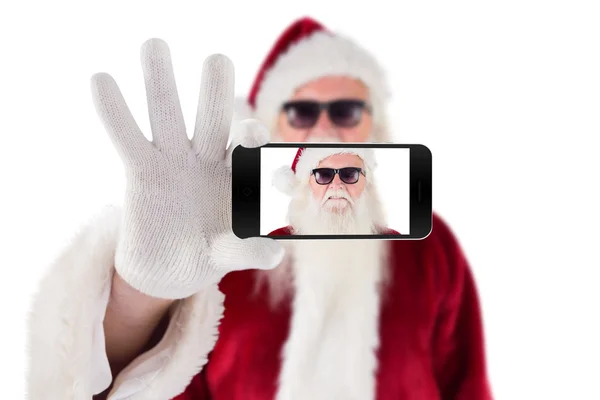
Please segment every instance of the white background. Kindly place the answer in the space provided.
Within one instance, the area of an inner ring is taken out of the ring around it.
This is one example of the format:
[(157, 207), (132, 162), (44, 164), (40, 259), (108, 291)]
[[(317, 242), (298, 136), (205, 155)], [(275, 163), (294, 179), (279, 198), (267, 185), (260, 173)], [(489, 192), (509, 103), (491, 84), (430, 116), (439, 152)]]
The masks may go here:
[[(403, 234), (410, 234), (410, 150), (399, 148), (374, 148), (374, 153), (377, 167), (368, 178), (373, 180), (380, 195), (382, 205), (387, 216), (387, 226)], [(261, 206), (260, 235), (266, 235), (276, 229), (289, 225), (286, 217), (291, 198), (277, 190), (272, 184), (273, 177), (276, 170), (284, 165), (290, 168), (298, 149), (294, 148), (262, 148), (261, 153)], [(361, 179), (365, 178), (361, 175)]]
[(352, 35), (373, 52), (388, 71), (394, 99), (390, 109), (396, 142), (425, 144), (433, 151), (433, 208), (452, 226), (473, 266), (483, 309), (490, 377), (497, 399), (600, 399), (600, 214), (598, 137), (600, 133), (600, 17), (597, 1), (510, 0), (496, 1), (352, 2), (309, 0), (299, 2), (233, 1), (51, 1), (3, 2), (0, 8), (0, 174), (0, 242), (2, 247), (0, 373), (3, 399), (22, 399), (24, 388), (25, 314), (39, 278), (79, 225), (106, 203), (121, 203), (124, 182), (121, 164), (95, 114), (90, 98), (89, 76), (103, 70), (114, 75), (142, 129), (149, 133), (142, 74), (139, 62), (139, 46), (149, 37), (160, 37), (170, 43), (188, 128), (194, 120), (202, 60), (214, 51), (229, 54), (237, 67), (237, 93), (249, 91), (252, 77), (277, 35), (295, 18), (308, 13), (335, 29)]

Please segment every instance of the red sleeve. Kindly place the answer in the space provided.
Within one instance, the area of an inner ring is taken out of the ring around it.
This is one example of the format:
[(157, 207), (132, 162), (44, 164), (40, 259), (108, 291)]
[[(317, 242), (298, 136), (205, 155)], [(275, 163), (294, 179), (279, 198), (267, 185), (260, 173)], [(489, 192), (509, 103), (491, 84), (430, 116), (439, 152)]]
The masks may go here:
[(478, 295), (473, 276), (467, 261), (456, 239), (445, 223), (438, 217), (433, 221), (440, 248), (438, 254), (442, 254), (445, 259), (440, 264), (448, 267), (440, 273), (440, 303), (434, 335), (433, 356), (435, 373), (443, 400), (489, 400), (493, 399), (487, 374), (483, 326)]
[(279, 228), (271, 232), (270, 232), (268, 236), (291, 236), (292, 234), (291, 227), (287, 226), (285, 227)]
[(205, 373), (207, 364), (201, 371), (201, 372), (194, 376), (192, 380), (184, 392), (171, 400), (211, 400), (212, 398), (209, 389)]

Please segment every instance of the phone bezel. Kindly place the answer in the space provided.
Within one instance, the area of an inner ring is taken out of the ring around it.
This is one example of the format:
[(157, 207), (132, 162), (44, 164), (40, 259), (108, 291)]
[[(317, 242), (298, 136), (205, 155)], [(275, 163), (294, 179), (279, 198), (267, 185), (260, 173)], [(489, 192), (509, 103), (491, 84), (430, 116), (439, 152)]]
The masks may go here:
[[(234, 149), (232, 157), (232, 229), (235, 235), (243, 239), (253, 237), (266, 237), (277, 239), (371, 239), (422, 240), (430, 234), (432, 227), (432, 153), (426, 146), (418, 144), (362, 143), (271, 143), (255, 148), (247, 148), (239, 145)], [(260, 234), (261, 149), (265, 147), (278, 148), (297, 148), (301, 147), (326, 148), (397, 148), (410, 149), (410, 234), (388, 235), (299, 235), (284, 236)]]

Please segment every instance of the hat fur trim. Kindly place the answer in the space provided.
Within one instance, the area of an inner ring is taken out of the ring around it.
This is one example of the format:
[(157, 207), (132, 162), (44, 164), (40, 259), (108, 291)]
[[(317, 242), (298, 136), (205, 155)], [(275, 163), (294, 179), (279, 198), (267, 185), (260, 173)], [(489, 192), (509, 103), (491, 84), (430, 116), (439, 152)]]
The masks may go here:
[(300, 156), (296, 165), (296, 173), (288, 166), (279, 167), (274, 174), (273, 181), (273, 185), (281, 192), (289, 196), (293, 194), (294, 189), (300, 184), (304, 184), (308, 182), (312, 170), (318, 167), (319, 163), (331, 156), (339, 154), (353, 154), (360, 157), (365, 165), (365, 172), (368, 177), (377, 166), (373, 149), (367, 148), (314, 148), (310, 147), (304, 149)]
[[(350, 40), (340, 35), (327, 32), (316, 32), (309, 37), (301, 40), (280, 56), (277, 62), (266, 72), (256, 99), (255, 108), (256, 117), (262, 121), (274, 121), (278, 114), (283, 103), (292, 97), (298, 88), (312, 81), (327, 76), (346, 76), (360, 80), (368, 87), (373, 105), (373, 117), (376, 125), (381, 125), (387, 123), (384, 109), (390, 96), (384, 72), (372, 55)], [(387, 137), (381, 137), (379, 141), (388, 141)]]

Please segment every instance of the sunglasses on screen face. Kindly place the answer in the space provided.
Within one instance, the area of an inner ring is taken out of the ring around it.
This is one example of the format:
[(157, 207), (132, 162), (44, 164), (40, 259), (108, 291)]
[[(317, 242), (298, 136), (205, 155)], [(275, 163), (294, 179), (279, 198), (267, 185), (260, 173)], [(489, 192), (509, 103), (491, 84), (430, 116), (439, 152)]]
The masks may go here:
[(364, 111), (370, 112), (370, 108), (364, 101), (348, 99), (349, 100), (337, 100), (329, 102), (321, 102), (306, 100), (291, 101), (283, 104), (282, 109), (286, 114), (289, 123), (293, 128), (302, 129), (308, 129), (314, 127), (323, 111), (326, 111), (331, 122), (336, 126), (343, 128), (353, 128), (359, 124)]
[(339, 174), (341, 181), (347, 184), (354, 184), (358, 182), (360, 174), (366, 176), (364, 172), (361, 168), (353, 167), (346, 167), (341, 169), (327, 168), (320, 168), (312, 170), (312, 175), (315, 175), (315, 180), (318, 184), (322, 185), (326, 185), (332, 182), (336, 174)]

